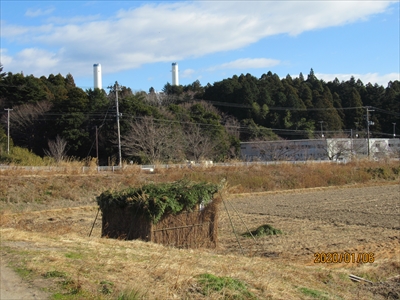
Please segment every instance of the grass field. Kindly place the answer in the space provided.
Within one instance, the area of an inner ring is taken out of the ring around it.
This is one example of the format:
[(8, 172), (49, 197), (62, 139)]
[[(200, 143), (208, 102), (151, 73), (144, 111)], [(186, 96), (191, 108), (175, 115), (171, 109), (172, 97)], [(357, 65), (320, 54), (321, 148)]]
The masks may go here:
[[(59, 299), (396, 299), (400, 296), (400, 238), (399, 164), (386, 162), (359, 162), (350, 164), (320, 164), (212, 168), (202, 169), (156, 170), (155, 174), (143, 173), (136, 169), (104, 174), (82, 174), (69, 170), (59, 173), (21, 171), (17, 170), (0, 173), (1, 245), (2, 261), (6, 261), (24, 278), (32, 284), (48, 292), (50, 298)], [(152, 182), (162, 182), (183, 179), (217, 182), (226, 177), (229, 185), (225, 208), (221, 207), (219, 226), (219, 247), (215, 249), (176, 249), (139, 241), (126, 241), (100, 238), (101, 221), (94, 222), (97, 211), (95, 197), (107, 189), (117, 189)], [(367, 253), (360, 262), (315, 263), (315, 253), (349, 253), (356, 261), (359, 254)], [(258, 237), (254, 239), (240, 235), (267, 223), (280, 230), (280, 234)], [(348, 278), (351, 273), (368, 281), (353, 282)], [(92, 234), (88, 236), (94, 223)]]

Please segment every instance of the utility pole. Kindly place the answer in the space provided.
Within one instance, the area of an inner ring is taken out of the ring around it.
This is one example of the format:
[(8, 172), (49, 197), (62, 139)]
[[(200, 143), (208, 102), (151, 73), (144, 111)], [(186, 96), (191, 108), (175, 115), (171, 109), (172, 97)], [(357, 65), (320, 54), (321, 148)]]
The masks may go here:
[(7, 119), (7, 154), (9, 154), (10, 146), (10, 111), (14, 110), (12, 109), (8, 108), (3, 110), (7, 110), (8, 114)]
[(96, 152), (97, 166), (99, 166), (99, 161), (98, 146), (98, 128), (97, 126), (95, 127), (96, 131)]
[(374, 125), (374, 122), (370, 122), (369, 119), (369, 112), (375, 111), (370, 109), (369, 108), (367, 105), (366, 110), (367, 127), (367, 148), (368, 158), (370, 158), (370, 134), (369, 127), (370, 125)]
[(324, 137), (323, 130), (323, 125), (324, 121), (319, 121), (319, 122), (321, 125), (321, 137), (323, 138)]
[(122, 160), (121, 147), (120, 128), (120, 117), (118, 99), (118, 91), (120, 91), (120, 88), (117, 81), (116, 80), (114, 87), (116, 94), (116, 105), (117, 123), (118, 142), (119, 161), (119, 167), (122, 167)]
[(350, 157), (352, 160), (353, 156), (353, 129), (350, 129), (351, 141), (351, 150)]

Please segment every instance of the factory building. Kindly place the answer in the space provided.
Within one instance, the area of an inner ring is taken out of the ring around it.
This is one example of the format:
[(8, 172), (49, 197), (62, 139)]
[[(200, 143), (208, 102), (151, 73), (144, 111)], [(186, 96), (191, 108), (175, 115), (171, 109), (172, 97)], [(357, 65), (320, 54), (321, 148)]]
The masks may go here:
[(241, 158), (245, 161), (295, 161), (318, 160), (349, 161), (353, 158), (367, 158), (368, 156), (373, 159), (392, 158), (399, 158), (400, 154), (400, 139), (377, 138), (363, 139), (337, 138), (331, 138), (329, 139), (290, 140), (268, 141), (246, 142), (241, 142)]

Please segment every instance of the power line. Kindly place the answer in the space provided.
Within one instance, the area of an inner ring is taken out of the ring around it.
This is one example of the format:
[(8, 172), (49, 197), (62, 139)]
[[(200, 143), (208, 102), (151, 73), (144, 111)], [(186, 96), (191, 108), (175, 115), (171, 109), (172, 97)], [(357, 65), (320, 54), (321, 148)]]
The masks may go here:
[(378, 112), (381, 112), (386, 114), (393, 115), (399, 117), (400, 117), (400, 113), (398, 112), (389, 111), (379, 108), (371, 106), (368, 107)]
[[(103, 121), (99, 127), (96, 126), (96, 134), (95, 139), (92, 144), (87, 155), (88, 157), (92, 150), (95, 143), (96, 143), (96, 151), (97, 163), (99, 163), (98, 158), (98, 136), (99, 132), (105, 123), (106, 120), (110, 120), (112, 119), (107, 119), (107, 116), (109, 112), (111, 107), (112, 107), (112, 103), (110, 101), (110, 104), (105, 114), (104, 113), (104, 118), (102, 118)], [(100, 115), (99, 113), (98, 115)], [(95, 120), (97, 120), (96, 118)]]
[[(299, 111), (303, 112), (312, 111), (336, 110), (348, 110), (363, 109), (367, 108), (364, 106), (360, 106), (362, 107), (349, 107), (337, 109), (335, 108), (322, 108), (306, 109), (294, 108), (276, 107), (272, 107), (268, 109), (270, 110), (278, 110), (276, 111), (282, 110)], [(88, 113), (84, 111), (78, 110), (80, 111), (68, 111), (56, 112), (44, 113), (45, 116), (68, 116), (69, 114), (80, 113), (84, 114), (84, 116), (102, 116), (110, 111), (110, 107), (108, 110), (104, 112), (100, 111), (98, 112)], [(391, 115), (400, 116), (400, 113), (393, 112), (378, 108), (372, 106), (368, 106), (368, 108), (372, 109), (379, 112)], [(125, 114), (128, 115), (129, 117), (129, 114)]]
[[(357, 109), (361, 109), (364, 107), (350, 107), (334, 108), (336, 107), (328, 108), (309, 108), (303, 107), (305, 108), (287, 107), (271, 107), (267, 106), (269, 111), (274, 110), (278, 111), (282, 110), (295, 111), (303, 111), (305, 112), (310, 111), (314, 111), (335, 110), (346, 110)], [(204, 101), (217, 106), (226, 106), (230, 107), (247, 108), (251, 109), (253, 106), (249, 104), (244, 104), (228, 102), (224, 102), (205, 100), (204, 99), (200, 101)]]
[[(224, 126), (225, 128), (236, 129), (243, 132), (250, 132), (251, 128), (250, 126), (240, 125), (227, 125), (220, 121), (218, 124), (200, 123), (202, 122), (184, 121), (179, 120), (163, 119), (153, 118), (154, 121), (161, 122), (169, 123), (169, 124), (173, 123), (183, 125), (198, 125), (204, 127), (215, 127)], [(261, 130), (261, 131), (265, 130), (283, 133), (297, 133), (295, 132), (309, 133), (311, 129), (307, 130), (285, 129), (277, 128), (257, 127), (257, 130)], [(99, 118), (92, 118), (89, 120), (102, 120), (100, 127), (104, 125), (107, 120), (110, 121), (115, 119), (113, 118), (107, 118), (110, 111), (107, 111), (104, 116), (105, 117)], [(145, 118), (147, 116), (138, 116), (130, 114), (124, 114), (124, 116), (133, 120), (140, 120)], [(44, 115), (34, 120), (41, 121), (59, 121), (56, 119), (50, 118), (46, 118)], [(347, 130), (345, 128), (344, 130), (332, 131), (331, 132), (342, 132)], [(325, 132), (330, 132), (330, 131), (325, 130)], [(86, 115), (90, 117), (90, 114)], [(100, 115), (96, 115), (96, 116), (100, 117)], [(73, 118), (73, 116), (70, 117)]]
[[(67, 119), (72, 118), (74, 113), (83, 113), (83, 115), (90, 118), (88, 121), (101, 120), (103, 121), (99, 128), (103, 126), (107, 120), (113, 120), (107, 118), (113, 106), (111, 100), (109, 106), (105, 113), (100, 111), (93, 113), (88, 113), (81, 111), (52, 113), (47, 113), (34, 120), (40, 121), (57, 121), (56, 119), (47, 117), (63, 116), (67, 118)], [(227, 125), (222, 122), (215, 124), (203, 123), (197, 122), (176, 120), (158, 119), (153, 118), (154, 121), (163, 122), (174, 123), (182, 125), (196, 125), (204, 127), (212, 127), (223, 126), (230, 129), (237, 130), (237, 132), (248, 133), (254, 132), (250, 126), (236, 125)], [(307, 129), (300, 130), (292, 129), (266, 128), (257, 127), (256, 130), (261, 131), (271, 131), (281, 135), (307, 135), (316, 131), (315, 130)], [(372, 112), (372, 108), (382, 113), (396, 115), (400, 115), (400, 114), (382, 109), (373, 107), (368, 107)], [(307, 110), (296, 108), (273, 107), (269, 110), (285, 110), (289, 109), (294, 110), (307, 111)], [(130, 114), (125, 114), (133, 120), (143, 119), (145, 116), (138, 116)], [(367, 108), (363, 106), (361, 107), (352, 107), (342, 108), (347, 110), (354, 109), (363, 109)], [(329, 133), (342, 133), (347, 130), (339, 130), (337, 131), (332, 131)], [(320, 109), (313, 109), (316, 110), (332, 110), (336, 108), (322, 108)], [(90, 153), (94, 145), (95, 141), (94, 141), (88, 153)], [(373, 132), (374, 134), (387, 135), (383, 133)], [(116, 116), (119, 120), (119, 111)]]

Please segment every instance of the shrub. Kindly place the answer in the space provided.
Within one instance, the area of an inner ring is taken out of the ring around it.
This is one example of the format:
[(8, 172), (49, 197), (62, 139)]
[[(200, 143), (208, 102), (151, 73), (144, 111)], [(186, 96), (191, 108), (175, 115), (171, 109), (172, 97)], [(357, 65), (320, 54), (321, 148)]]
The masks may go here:
[(250, 232), (243, 233), (242, 236), (249, 237), (253, 236), (256, 237), (256, 236), (258, 237), (268, 235), (273, 235), (282, 234), (282, 231), (278, 229), (276, 229), (270, 225), (268, 224), (264, 224), (266, 225), (259, 226), (257, 229)]
[(27, 149), (25, 148), (15, 147), (11, 147), (9, 155), (8, 153), (4, 153), (0, 155), (0, 163), (12, 164), (26, 166), (42, 166), (48, 164), (49, 162), (36, 155)]
[(224, 292), (225, 299), (255, 299), (255, 296), (247, 289), (246, 285), (239, 280), (233, 278), (227, 277), (219, 277), (211, 274), (205, 273), (206, 274), (201, 274), (197, 276), (197, 280), (203, 289), (202, 291), (205, 296), (209, 296), (213, 292)]

